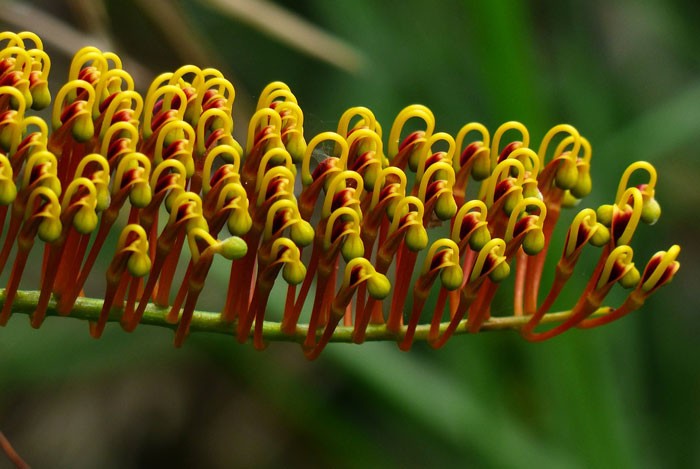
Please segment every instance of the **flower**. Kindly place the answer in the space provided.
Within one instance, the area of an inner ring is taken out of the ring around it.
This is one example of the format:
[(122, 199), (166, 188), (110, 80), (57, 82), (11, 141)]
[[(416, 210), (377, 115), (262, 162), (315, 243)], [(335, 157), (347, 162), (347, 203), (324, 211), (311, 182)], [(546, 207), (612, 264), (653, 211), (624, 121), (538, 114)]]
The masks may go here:
[[(458, 332), (476, 333), (501, 321), (533, 342), (548, 339), (576, 326), (588, 328), (611, 322), (638, 308), (679, 270), (679, 247), (655, 254), (642, 274), (635, 268), (630, 242), (639, 223), (655, 224), (662, 210), (655, 198), (656, 170), (647, 162), (635, 162), (624, 172), (613, 204), (579, 210), (572, 220), (548, 295), (540, 302), (541, 280), (554, 230), (563, 210), (577, 205), (591, 190), (591, 145), (572, 125), (554, 125), (534, 150), (528, 129), (519, 122), (505, 122), (492, 133), (474, 121), (463, 126), (456, 136), (437, 131), (433, 113), (423, 105), (406, 106), (392, 123), (385, 148), (382, 127), (368, 107), (352, 107), (341, 116), (336, 131), (305, 136), (303, 111), (288, 85), (274, 81), (263, 90), (248, 126), (245, 148), (232, 137), (235, 88), (219, 71), (189, 65), (156, 78), (142, 97), (117, 55), (88, 47), (76, 52), (67, 81), (52, 101), (47, 84), (50, 62), (36, 34), (4, 34), (8, 41), (0, 66), (0, 223), (3, 229), (0, 272), (8, 266), (13, 245), (17, 245), (0, 315), (2, 326), (9, 320), (27, 260), (37, 237), (43, 244), (45, 264), (31, 324), (39, 328), (48, 311), (72, 316), (100, 252), (115, 252), (107, 269), (103, 303), (89, 318), (91, 335), (99, 338), (109, 320), (117, 318), (125, 331), (132, 331), (146, 318), (175, 328), (175, 346), (182, 346), (193, 324), (197, 328), (207, 321), (262, 350), (270, 338), (300, 341), (308, 358), (315, 359), (332, 340), (360, 342), (376, 337), (396, 340), (402, 350), (408, 350), (418, 336), (437, 349)], [(538, 329), (585, 251), (596, 248), (601, 249), (599, 261), (578, 301), (559, 323), (544, 331)], [(229, 283), (217, 314), (195, 311), (216, 256), (231, 264)], [(501, 282), (514, 272), (513, 316), (491, 319), (490, 306)], [(269, 300), (276, 288), (287, 286), (281, 321), (266, 321)], [(604, 298), (617, 282), (632, 292), (620, 308), (603, 307)], [(41, 118), (27, 113), (51, 105), (51, 132)], [(628, 185), (633, 173), (646, 173), (649, 181), (636, 187)], [(188, 262), (183, 276), (176, 273), (181, 256)]]

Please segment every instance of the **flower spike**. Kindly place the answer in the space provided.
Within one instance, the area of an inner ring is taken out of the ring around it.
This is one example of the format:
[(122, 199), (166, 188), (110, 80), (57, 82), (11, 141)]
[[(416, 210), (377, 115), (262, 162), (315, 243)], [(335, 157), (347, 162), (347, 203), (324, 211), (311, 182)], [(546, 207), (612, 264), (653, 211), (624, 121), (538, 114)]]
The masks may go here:
[[(655, 224), (662, 213), (656, 197), (657, 170), (647, 162), (634, 162), (623, 172), (613, 203), (573, 214), (548, 294), (540, 295), (551, 241), (561, 232), (555, 228), (564, 210), (576, 205), (591, 192), (591, 144), (571, 124), (554, 125), (534, 147), (526, 125), (511, 120), (491, 131), (478, 122), (468, 122), (455, 134), (437, 131), (434, 113), (424, 105), (409, 105), (398, 113), (385, 140), (377, 115), (367, 107), (350, 107), (329, 131), (307, 136), (303, 108), (288, 85), (275, 81), (263, 89), (247, 128), (245, 148), (233, 138), (236, 88), (219, 70), (189, 64), (154, 78), (143, 95), (117, 54), (86, 46), (74, 55), (66, 81), (52, 100), (48, 85), (51, 62), (38, 35), (0, 32), (0, 271), (13, 259), (5, 292), (0, 294), (0, 325), (6, 323), (25, 298), (34, 298), (31, 325), (39, 327), (48, 313), (89, 319), (91, 336), (99, 338), (108, 322), (119, 320), (124, 330), (133, 331), (142, 321), (175, 329), (175, 346), (182, 346), (191, 330), (225, 332), (261, 351), (272, 339), (300, 342), (307, 358), (314, 359), (333, 341), (392, 340), (406, 351), (419, 339), (438, 349), (454, 335), (506, 328), (518, 330), (527, 341), (543, 341), (575, 327), (591, 329), (618, 319), (639, 307), (680, 270), (678, 245), (654, 254), (641, 275), (633, 264), (631, 243), (639, 223)], [(600, 258), (571, 311), (548, 314), (590, 244), (600, 249)], [(216, 254), (231, 262), (227, 292), (217, 313), (195, 311)], [(36, 238), (44, 242), (42, 275), (36, 295), (19, 295), (23, 271)], [(96, 308), (90, 281), (97, 259), (104, 250), (114, 253), (105, 275), (104, 302)], [(492, 301), (513, 269), (513, 315), (492, 315)], [(269, 319), (268, 302), (277, 284), (287, 290), (279, 322)], [(615, 310), (603, 303), (616, 282), (630, 290), (626, 300)], [(31, 112), (52, 105), (51, 126)], [(175, 275), (180, 265), (187, 265), (183, 276)], [(427, 301), (433, 289), (437, 302)]]

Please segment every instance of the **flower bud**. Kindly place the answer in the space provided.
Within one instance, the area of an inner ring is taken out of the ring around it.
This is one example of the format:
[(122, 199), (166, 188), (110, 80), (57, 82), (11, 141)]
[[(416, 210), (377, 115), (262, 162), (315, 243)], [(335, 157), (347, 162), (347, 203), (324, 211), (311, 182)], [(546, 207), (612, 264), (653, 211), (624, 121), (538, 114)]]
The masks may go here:
[(502, 261), (489, 273), (489, 277), (492, 281), (497, 283), (500, 282), (509, 276), (510, 272), (510, 267), (508, 263), (504, 261)]
[(411, 225), (407, 230), (405, 237), (405, 241), (406, 245), (410, 250), (415, 251), (419, 251), (425, 249), (428, 244), (429, 240), (428, 235), (425, 229), (422, 225)]
[(232, 235), (237, 236), (242, 236), (248, 233), (252, 226), (253, 222), (251, 217), (247, 210), (242, 209), (238, 209), (233, 212), (227, 221), (227, 226), (228, 230)]
[(544, 249), (545, 243), (545, 237), (543, 231), (540, 229), (532, 229), (526, 233), (523, 239), (522, 246), (526, 254), (531, 256), (535, 255)]
[(41, 110), (49, 106), (51, 102), (51, 94), (49, 89), (48, 82), (42, 82), (38, 83), (30, 89), (32, 100), (31, 108), (34, 110)]
[(73, 226), (80, 234), (90, 234), (96, 229), (98, 222), (98, 218), (95, 210), (87, 206), (82, 206), (76, 213), (73, 219)]
[(301, 283), (304, 279), (306, 275), (306, 269), (305, 265), (301, 262), (288, 262), (284, 264), (282, 272), (283, 279), (290, 285), (297, 285)]
[(209, 230), (208, 224), (206, 220), (201, 216), (197, 216), (188, 219), (186, 223), (186, 229), (188, 232), (198, 228), (204, 231), (208, 232)]
[(381, 170), (380, 165), (372, 164), (367, 167), (363, 174), (363, 180), (365, 189), (369, 191), (373, 191), (379, 174)]
[(358, 234), (353, 233), (349, 234), (343, 242), (341, 248), (341, 252), (343, 257), (346, 262), (348, 262), (352, 259), (364, 256), (364, 245), (361, 238)]
[(413, 172), (417, 171), (420, 159), (420, 154), (421, 152), (416, 150), (415, 146), (414, 148), (410, 150), (410, 153), (407, 161), (409, 169)]
[(231, 146), (235, 149), (238, 155), (244, 155), (244, 153), (242, 147), (239, 142), (235, 141), (237, 140), (232, 139), (229, 144)]
[(62, 224), (58, 218), (45, 218), (39, 225), (37, 234), (39, 238), (43, 241), (47, 243), (52, 243), (60, 237), (62, 230)]
[(25, 104), (27, 108), (31, 108), (33, 105), (33, 98), (28, 86), (25, 81), (25, 85), (24, 85), (19, 88), (24, 98)]
[(578, 199), (581, 199), (589, 195), (592, 190), (592, 180), (589, 171), (580, 171), (575, 185), (570, 188), (571, 194)]
[(229, 260), (233, 260), (241, 258), (246, 255), (247, 251), (247, 245), (244, 240), (236, 236), (232, 236), (220, 242), (219, 249), (219, 253), (225, 258)]
[(516, 206), (522, 199), (522, 194), (518, 191), (514, 191), (504, 196), (505, 198), (503, 204), (503, 209), (506, 214), (510, 215)]
[(443, 287), (448, 290), (452, 291), (457, 289), (461, 287), (464, 278), (462, 269), (457, 265), (451, 265), (442, 269), (440, 273), (440, 277)]
[(567, 158), (563, 158), (556, 171), (554, 183), (557, 187), (563, 190), (571, 189), (575, 186), (578, 180), (578, 170), (575, 163)]
[(522, 191), (523, 198), (527, 198), (532, 197), (537, 199), (542, 200), (542, 195), (538, 188), (535, 180), (529, 180), (534, 182), (530, 183), (523, 184), (523, 193)]
[(577, 206), (581, 201), (581, 199), (576, 198), (570, 191), (566, 191), (561, 202), (561, 206), (564, 208), (572, 208)]
[(491, 240), (491, 236), (487, 226), (486, 225), (482, 225), (475, 230), (470, 236), (468, 241), (471, 248), (475, 251), (479, 251)]
[(641, 278), (640, 273), (637, 268), (633, 266), (633, 267), (628, 270), (622, 277), (619, 281), (620, 285), (624, 288), (628, 289), (633, 288), (638, 284)]
[(94, 124), (91, 116), (89, 112), (85, 112), (77, 115), (72, 125), (71, 132), (76, 141), (83, 143), (86, 142), (92, 138), (94, 134)]
[(607, 227), (611, 226), (613, 214), (613, 205), (606, 204), (600, 206), (596, 211), (596, 215), (598, 222)]
[(661, 215), (661, 209), (660, 205), (654, 197), (646, 199), (643, 203), (641, 217), (641, 221), (646, 224), (652, 225), (657, 222)]
[(95, 210), (98, 212), (101, 212), (105, 210), (109, 207), (111, 199), (109, 191), (107, 186), (101, 186), (96, 188), (96, 206)]
[(290, 229), (290, 236), (296, 245), (302, 247), (310, 245), (313, 241), (315, 234), (313, 227), (306, 221), (301, 218), (298, 222), (293, 224)]
[[(11, 95), (9, 100), (10, 108), (17, 111), (20, 107), (20, 102), (15, 95)], [(30, 93), (28, 93), (28, 90), (23, 90), (25, 91), (20, 90), (24, 99), (24, 103), (26, 107), (31, 107), (32, 103), (32, 98)]]
[(300, 132), (296, 131), (289, 131), (282, 136), (287, 150), (292, 158), (292, 160), (295, 164), (299, 164), (302, 161), (307, 148), (307, 144)]
[(491, 163), (490, 158), (488, 152), (479, 152), (475, 157), (471, 170), (471, 175), (475, 181), (481, 181), (487, 178), (491, 175)]
[(400, 200), (400, 198), (398, 197), (393, 197), (389, 202), (386, 207), (386, 214), (389, 219), (393, 219), (395, 215), (396, 207), (397, 207)]
[(597, 223), (597, 228), (595, 232), (591, 237), (590, 242), (591, 245), (598, 247), (604, 246), (606, 244), (610, 241), (610, 230), (606, 226), (601, 224), (602, 223)]
[(147, 206), (150, 202), (152, 197), (151, 190), (150, 186), (146, 183), (142, 182), (137, 182), (131, 189), (129, 195), (129, 199), (132, 205), (139, 208), (143, 208)]
[(0, 147), (4, 150), (3, 153), (7, 153), (10, 149), (13, 143), (15, 135), (14, 126), (12, 125), (4, 125), (0, 130)]
[(133, 252), (129, 257), (127, 264), (127, 268), (130, 274), (136, 277), (143, 277), (148, 274), (151, 268), (151, 261), (148, 255), (138, 252)]
[(194, 159), (189, 155), (188, 155), (184, 158), (178, 158), (185, 168), (185, 174), (187, 178), (191, 178), (195, 171), (195, 166)]
[(0, 206), (5, 206), (9, 205), (14, 202), (17, 194), (17, 189), (15, 183), (10, 179), (0, 179)]
[(367, 290), (369, 294), (372, 298), (380, 300), (387, 297), (391, 290), (391, 284), (387, 277), (378, 273), (376, 273), (367, 279)]
[(167, 147), (179, 140), (183, 140), (187, 138), (185, 132), (185, 130), (181, 127), (175, 127), (170, 130), (164, 137), (163, 142), (164, 147)]
[(458, 208), (453, 196), (451, 193), (446, 192), (439, 195), (435, 205), (435, 213), (440, 220), (448, 220), (452, 218), (457, 212)]

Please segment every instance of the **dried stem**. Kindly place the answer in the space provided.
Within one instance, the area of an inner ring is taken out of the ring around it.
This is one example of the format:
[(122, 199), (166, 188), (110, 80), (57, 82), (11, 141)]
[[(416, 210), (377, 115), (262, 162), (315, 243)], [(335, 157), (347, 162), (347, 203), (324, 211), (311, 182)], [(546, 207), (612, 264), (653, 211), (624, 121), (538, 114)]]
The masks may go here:
[(14, 464), (16, 468), (21, 469), (27, 469), (30, 467), (19, 455), (14, 449), (8, 440), (2, 432), (0, 432), (0, 447), (6, 455), (10, 461)]

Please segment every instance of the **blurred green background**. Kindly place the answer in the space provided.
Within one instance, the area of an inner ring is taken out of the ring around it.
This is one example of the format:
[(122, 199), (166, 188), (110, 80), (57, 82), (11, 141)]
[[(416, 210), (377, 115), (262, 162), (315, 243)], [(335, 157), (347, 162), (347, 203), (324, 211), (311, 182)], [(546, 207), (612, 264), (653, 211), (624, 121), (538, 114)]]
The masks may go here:
[[(262, 354), (222, 336), (192, 335), (182, 351), (171, 348), (172, 332), (144, 327), (129, 335), (112, 325), (99, 342), (91, 339), (83, 322), (50, 318), (39, 332), (31, 329), (25, 316), (16, 316), (0, 332), (0, 428), (34, 467), (377, 467), (700, 467), (700, 297), (697, 289), (699, 220), (694, 211), (700, 201), (700, 54), (700, 5), (688, 0), (454, 1), (400, 1), (110, 0), (47, 0), (30, 2), (1, 2), (0, 25), (9, 30), (31, 29), (41, 35), (53, 60), (52, 93), (67, 76), (68, 53), (88, 44), (119, 53), (143, 90), (154, 75), (188, 63), (221, 68), (236, 86), (236, 133), (242, 136), (259, 91), (272, 79), (288, 82), (304, 110), (306, 135), (334, 129), (341, 112), (353, 105), (370, 106), (387, 132), (393, 118), (406, 104), (423, 103), (434, 111), (439, 129), (454, 133), (465, 123), (476, 119), (493, 130), (505, 120), (520, 120), (529, 127), (534, 143), (555, 123), (572, 123), (593, 143), (593, 193), (582, 203), (591, 207), (611, 202), (624, 167), (638, 159), (650, 160), (660, 172), (656, 195), (665, 212), (656, 227), (642, 227), (633, 244), (637, 261), (642, 266), (655, 251), (681, 244), (681, 273), (640, 311), (603, 329), (570, 332), (543, 344), (529, 344), (511, 332), (455, 337), (439, 352), (418, 344), (406, 355), (391, 344), (331, 345), (317, 362), (308, 363), (296, 345), (273, 344)], [(559, 307), (572, 304), (587, 275), (581, 271)], [(610, 302), (618, 305), (625, 293), (617, 291)], [(223, 268), (212, 282), (226, 282)], [(25, 288), (37, 288), (28, 277)], [(0, 468), (9, 465), (0, 454)]]

